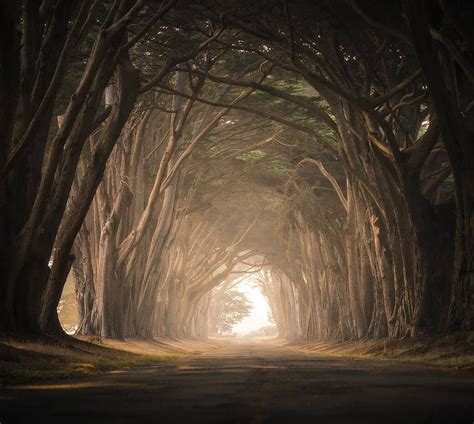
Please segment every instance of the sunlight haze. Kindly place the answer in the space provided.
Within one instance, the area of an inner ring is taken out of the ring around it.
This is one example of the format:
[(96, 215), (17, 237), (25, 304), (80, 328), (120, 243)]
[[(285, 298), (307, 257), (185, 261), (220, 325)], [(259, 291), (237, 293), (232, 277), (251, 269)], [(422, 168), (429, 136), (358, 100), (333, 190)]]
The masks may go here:
[(252, 331), (258, 330), (260, 328), (268, 325), (272, 325), (268, 318), (270, 312), (270, 308), (264, 295), (262, 294), (260, 289), (256, 287), (252, 277), (249, 277), (236, 286), (236, 289), (246, 295), (248, 299), (252, 304), (252, 309), (249, 316), (233, 327), (234, 332), (240, 335), (244, 335)]

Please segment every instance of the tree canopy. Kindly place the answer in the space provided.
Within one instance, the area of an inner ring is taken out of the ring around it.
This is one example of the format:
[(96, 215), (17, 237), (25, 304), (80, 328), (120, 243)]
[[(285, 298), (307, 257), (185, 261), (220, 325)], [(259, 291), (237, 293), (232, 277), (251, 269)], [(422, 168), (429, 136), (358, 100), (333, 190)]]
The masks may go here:
[(244, 295), (231, 287), (243, 274), (257, 274), (281, 336), (289, 338), (350, 339), (366, 337), (402, 337), (473, 328), (474, 225), (474, 66), (473, 8), (470, 2), (331, 0), (208, 1), (152, 0), (85, 1), (45, 0), (41, 2), (5, 1), (1, 6), (0, 21), (8, 37), (0, 42), (1, 176), (0, 269), (0, 332), (7, 334), (62, 335), (57, 310), (67, 275), (74, 274), (79, 314), (78, 334), (120, 338), (136, 336), (206, 337), (209, 332), (226, 332), (250, 310)]

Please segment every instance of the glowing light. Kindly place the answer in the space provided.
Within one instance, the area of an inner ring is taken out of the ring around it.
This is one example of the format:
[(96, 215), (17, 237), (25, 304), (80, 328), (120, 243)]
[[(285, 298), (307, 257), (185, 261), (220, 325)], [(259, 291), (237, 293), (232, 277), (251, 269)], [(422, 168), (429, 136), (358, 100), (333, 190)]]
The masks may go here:
[(249, 316), (233, 327), (233, 330), (236, 334), (243, 335), (269, 325), (273, 325), (269, 320), (269, 315), (271, 315), (271, 311), (266, 299), (257, 286), (253, 277), (250, 276), (241, 282), (234, 288), (244, 294), (252, 304), (252, 309)]

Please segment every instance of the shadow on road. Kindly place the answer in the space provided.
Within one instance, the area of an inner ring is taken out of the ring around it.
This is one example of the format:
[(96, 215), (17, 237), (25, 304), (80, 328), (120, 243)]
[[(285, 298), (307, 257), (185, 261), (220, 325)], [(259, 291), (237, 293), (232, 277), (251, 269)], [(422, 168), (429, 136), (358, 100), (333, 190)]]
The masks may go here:
[(472, 423), (474, 419), (474, 379), (469, 376), (432, 367), (376, 361), (356, 360), (307, 355), (293, 351), (276, 342), (235, 339), (218, 342), (218, 347), (197, 356), (162, 362), (154, 366), (114, 372), (101, 376), (12, 387), (3, 390), (0, 396), (0, 420), (2, 424), (42, 422), (89, 423), (328, 423)]

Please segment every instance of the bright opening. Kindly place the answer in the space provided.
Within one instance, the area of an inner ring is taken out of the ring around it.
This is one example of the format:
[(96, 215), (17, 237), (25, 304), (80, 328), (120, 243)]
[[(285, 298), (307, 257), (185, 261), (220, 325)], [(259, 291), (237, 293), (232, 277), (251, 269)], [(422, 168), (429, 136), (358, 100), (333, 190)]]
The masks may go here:
[(251, 304), (251, 309), (249, 315), (240, 322), (233, 326), (233, 333), (242, 336), (258, 336), (269, 335), (272, 333), (272, 329), (276, 330), (271, 313), (271, 310), (265, 297), (262, 293), (255, 276), (251, 275), (235, 286), (235, 289), (245, 295)]

